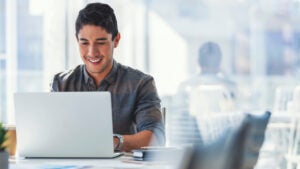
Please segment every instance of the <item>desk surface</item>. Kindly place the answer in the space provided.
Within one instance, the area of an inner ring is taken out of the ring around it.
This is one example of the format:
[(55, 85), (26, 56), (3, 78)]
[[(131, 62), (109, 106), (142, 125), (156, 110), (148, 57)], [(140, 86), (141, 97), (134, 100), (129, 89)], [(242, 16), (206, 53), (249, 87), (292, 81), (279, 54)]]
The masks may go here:
[(162, 169), (166, 168), (170, 169), (170, 165), (160, 163), (137, 161), (133, 161), (131, 157), (125, 156), (124, 156), (112, 159), (29, 159), (11, 158), (10, 160), (10, 164), (9, 168), (12, 169), (136, 169), (141, 168), (146, 169), (150, 168), (153, 169), (157, 168), (158, 169)]

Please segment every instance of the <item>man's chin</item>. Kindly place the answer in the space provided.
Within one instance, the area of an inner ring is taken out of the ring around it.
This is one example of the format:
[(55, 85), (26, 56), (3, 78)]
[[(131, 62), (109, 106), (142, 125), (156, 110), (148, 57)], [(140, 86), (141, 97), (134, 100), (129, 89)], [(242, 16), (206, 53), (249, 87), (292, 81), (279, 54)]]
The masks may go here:
[(88, 73), (93, 74), (99, 74), (103, 73), (103, 70), (101, 69), (88, 69)]

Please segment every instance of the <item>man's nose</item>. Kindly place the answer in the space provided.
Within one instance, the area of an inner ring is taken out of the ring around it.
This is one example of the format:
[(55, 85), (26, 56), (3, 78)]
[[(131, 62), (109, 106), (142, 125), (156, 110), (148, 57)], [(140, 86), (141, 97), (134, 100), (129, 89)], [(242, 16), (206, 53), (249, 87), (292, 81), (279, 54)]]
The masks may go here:
[(88, 53), (88, 55), (94, 57), (99, 55), (99, 50), (93, 45), (92, 44), (89, 48)]

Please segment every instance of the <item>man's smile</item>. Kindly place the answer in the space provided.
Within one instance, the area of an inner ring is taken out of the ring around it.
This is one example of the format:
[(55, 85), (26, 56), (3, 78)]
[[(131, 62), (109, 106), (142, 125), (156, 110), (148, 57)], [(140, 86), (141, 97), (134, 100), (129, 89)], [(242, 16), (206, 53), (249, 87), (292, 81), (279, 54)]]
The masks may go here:
[(102, 58), (90, 57), (86, 57), (87, 60), (92, 63), (97, 63), (101, 62)]

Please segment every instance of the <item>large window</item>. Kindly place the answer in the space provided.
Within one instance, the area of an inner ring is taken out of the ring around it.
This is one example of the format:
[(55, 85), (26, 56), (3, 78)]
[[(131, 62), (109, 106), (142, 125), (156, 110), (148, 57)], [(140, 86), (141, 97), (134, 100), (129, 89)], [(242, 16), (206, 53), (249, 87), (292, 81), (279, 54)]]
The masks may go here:
[(265, 35), (266, 41), (265, 45), (266, 49), (267, 62), (266, 64), (267, 74), (270, 75), (296, 75), (297, 71), (299, 71), (299, 54), (300, 56), (299, 49), (299, 45), (298, 43), (300, 39), (298, 31), (286, 30), (280, 30), (278, 31), (268, 31)]
[(6, 15), (5, 4), (5, 0), (0, 0), (0, 37), (3, 37), (1, 38), (2, 40), (0, 42), (0, 53), (4, 53), (5, 51), (6, 46), (5, 45), (6, 38), (5, 35), (5, 15), (6, 17), (5, 13)]
[[(1, 120), (5, 123), (14, 123), (13, 93), (18, 92), (47, 91), (50, 81), (50, 75), (55, 72), (62, 71), (65, 67), (65, 61), (68, 56), (65, 56), (66, 42), (66, 31), (64, 22), (66, 19), (66, 3), (61, 3), (60, 7), (56, 7), (57, 1), (20, 0), (1, 0), (0, 3), (0, 65), (0, 79), (1, 83), (0, 88), (0, 93), (1, 99), (0, 106)], [(53, 44), (54, 40), (47, 40), (51, 35), (54, 39), (57, 37), (63, 37), (63, 39), (56, 38), (57, 43)], [(51, 61), (56, 59), (55, 64)], [(57, 27), (55, 24), (61, 25)]]
[(17, 45), (18, 49), (17, 58), (17, 73), (18, 71), (17, 78), (17, 91), (41, 90), (43, 81), (42, 75), (44, 66), (43, 63), (43, 24), (44, 16), (40, 13), (35, 13), (34, 8), (41, 8), (41, 6), (35, 6), (31, 3), (37, 2), (30, 0), (18, 0), (17, 3), (17, 36)]
[[(159, 93), (162, 99), (162, 105), (166, 107), (169, 117), (179, 110), (180, 103), (176, 102), (178, 89), (183, 81), (192, 77), (198, 76), (200, 69), (198, 62), (198, 50), (203, 43), (211, 41), (220, 45), (222, 53), (221, 71), (236, 83), (238, 94), (237, 112), (272, 109), (277, 87), (283, 85), (295, 85), (300, 83), (300, 29), (299, 25), (300, 15), (300, 0), (232, 0), (228, 1), (210, 0), (104, 0), (100, 2), (109, 3), (114, 9), (116, 14), (121, 35), (120, 43), (114, 54), (114, 58), (121, 63), (141, 70), (153, 76)], [(78, 51), (75, 36), (74, 24), (79, 10), (88, 3), (97, 1), (94, 0), (0, 0), (0, 108), (1, 120), (6, 123), (14, 123), (13, 92), (49, 91), (49, 84), (54, 74), (82, 63)]]
[(6, 85), (5, 86), (6, 81), (5, 79), (6, 69), (5, 52), (6, 48), (6, 38), (5, 23), (6, 15), (5, 0), (0, 0), (0, 38), (1, 36), (0, 45), (0, 114), (1, 120), (3, 116), (3, 112), (5, 112), (6, 108), (6, 91), (5, 93)]

